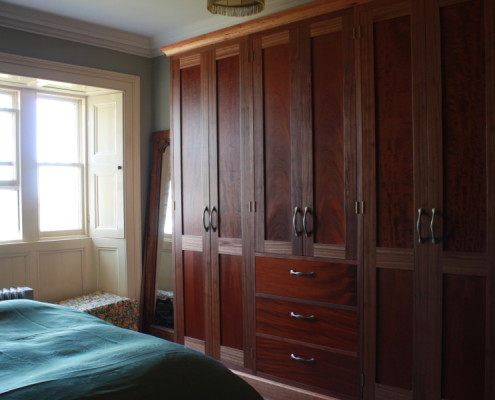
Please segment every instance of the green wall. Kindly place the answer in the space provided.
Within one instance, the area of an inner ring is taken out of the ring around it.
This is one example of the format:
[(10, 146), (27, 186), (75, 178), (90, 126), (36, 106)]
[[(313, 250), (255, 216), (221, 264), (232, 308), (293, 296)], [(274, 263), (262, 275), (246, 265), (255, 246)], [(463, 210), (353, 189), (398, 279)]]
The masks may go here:
[(169, 129), (169, 62), (166, 56), (151, 58), (142, 57), (65, 40), (29, 33), (8, 28), (0, 27), (0, 52), (83, 66), (139, 76), (141, 85), (141, 115), (141, 173), (142, 215), (144, 220), (146, 214), (147, 192), (149, 177), (149, 170), (150, 138), (153, 131)]
[(164, 130), (170, 128), (170, 67), (169, 58), (164, 55), (159, 57), (155, 57), (152, 61), (152, 74), (153, 78), (152, 93), (153, 115), (153, 131)]

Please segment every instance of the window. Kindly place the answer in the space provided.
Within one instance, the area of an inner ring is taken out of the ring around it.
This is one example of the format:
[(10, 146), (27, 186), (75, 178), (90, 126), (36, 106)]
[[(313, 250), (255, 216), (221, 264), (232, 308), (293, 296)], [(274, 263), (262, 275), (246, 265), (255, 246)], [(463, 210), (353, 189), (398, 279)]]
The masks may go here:
[[(84, 99), (46, 93), (38, 91), (19, 89), (20, 90), (0, 89), (0, 222), (0, 241), (5, 242), (25, 239), (25, 232), (37, 232), (36, 239), (52, 236), (64, 236), (85, 233), (84, 191), (85, 167), (83, 124), (83, 107)], [(20, 121), (29, 121), (22, 127)], [(21, 165), (27, 166), (22, 171)]]
[(37, 118), (36, 131), (38, 178), (39, 229), (42, 234), (59, 234), (63, 231), (67, 233), (84, 233), (84, 227), (83, 201), (84, 195), (84, 159), (81, 133), (82, 129), (81, 117), (82, 100), (54, 96), (38, 95), (36, 105), (36, 112)]
[(20, 220), (20, 191), (18, 161), (19, 157), (18, 145), (19, 141), (19, 93), (16, 91), (0, 89), (0, 205), (0, 241), (11, 240), (16, 240), (21, 238)]
[(101, 88), (11, 75), (0, 74), (0, 243), (19, 241), (33, 241), (80, 235), (95, 237), (124, 238), (123, 185), (123, 94), (119, 91)]

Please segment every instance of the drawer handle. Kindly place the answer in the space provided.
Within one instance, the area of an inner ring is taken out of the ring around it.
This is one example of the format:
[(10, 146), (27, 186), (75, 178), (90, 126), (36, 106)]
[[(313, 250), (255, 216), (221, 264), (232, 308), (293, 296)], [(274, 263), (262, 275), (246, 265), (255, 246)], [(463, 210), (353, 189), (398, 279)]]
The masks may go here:
[(299, 357), (294, 354), (291, 354), (291, 358), (299, 362), (308, 363), (314, 363), (316, 362), (315, 358), (306, 359), (304, 358)]
[(290, 315), (292, 317), (301, 320), (309, 320), (313, 321), (317, 319), (316, 318), (314, 315), (306, 316), (294, 313), (295, 312), (291, 312)]
[(291, 276), (292, 275), (294, 275), (304, 277), (315, 277), (318, 275), (314, 272), (311, 272), (307, 273), (303, 272), (295, 271), (292, 269), (290, 271)]

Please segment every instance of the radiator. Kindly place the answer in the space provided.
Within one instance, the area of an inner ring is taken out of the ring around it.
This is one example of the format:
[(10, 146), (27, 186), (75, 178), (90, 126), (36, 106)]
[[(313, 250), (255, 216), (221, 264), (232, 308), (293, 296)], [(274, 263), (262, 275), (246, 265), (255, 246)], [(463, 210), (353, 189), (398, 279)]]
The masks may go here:
[(0, 289), (0, 301), (6, 300), (19, 299), (33, 299), (33, 289), (29, 287), (18, 287), (16, 288), (6, 288)]

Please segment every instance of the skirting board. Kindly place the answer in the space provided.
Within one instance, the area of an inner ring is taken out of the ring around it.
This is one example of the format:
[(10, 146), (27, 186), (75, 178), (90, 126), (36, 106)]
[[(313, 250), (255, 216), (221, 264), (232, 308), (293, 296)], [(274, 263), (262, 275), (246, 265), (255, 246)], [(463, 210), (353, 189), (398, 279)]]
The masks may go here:
[(235, 373), (246, 381), (252, 386), (267, 400), (340, 400), (338, 399), (302, 389), (283, 384), (248, 374), (240, 371), (232, 370)]

